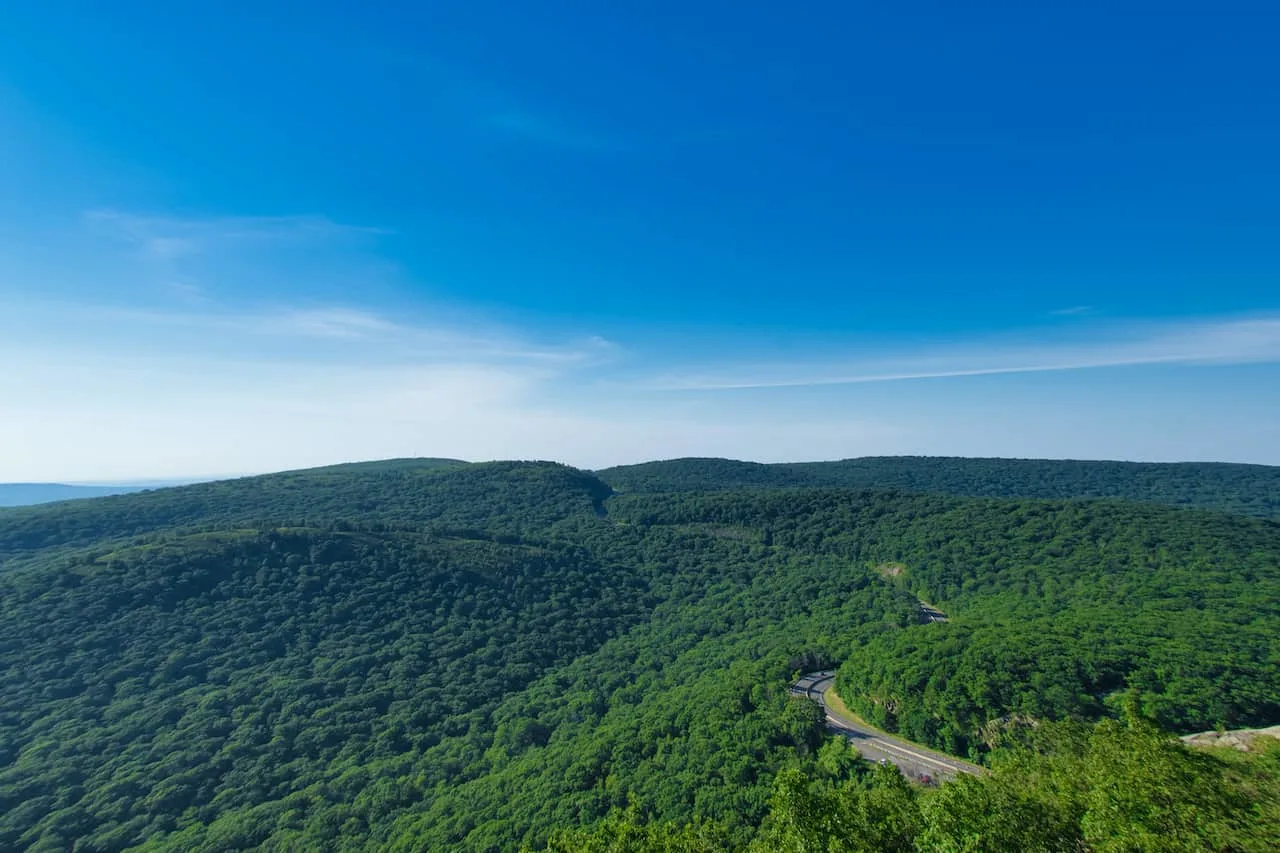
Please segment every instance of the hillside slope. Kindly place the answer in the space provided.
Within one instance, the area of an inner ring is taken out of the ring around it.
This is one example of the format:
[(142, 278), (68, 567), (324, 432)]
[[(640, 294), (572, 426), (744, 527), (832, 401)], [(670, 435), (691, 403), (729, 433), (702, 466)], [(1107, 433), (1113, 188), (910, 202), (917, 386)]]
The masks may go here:
[(541, 528), (579, 512), (595, 513), (612, 490), (591, 475), (556, 463), (497, 462), (471, 465), (407, 459), (404, 463), (371, 463), (323, 468), (177, 487), (80, 503), (47, 505), (0, 510), (0, 560), (60, 547), (92, 544), (151, 533), (253, 526), (312, 526), (353, 519), (369, 524), (470, 528), (513, 534)]
[(1149, 505), (1114, 502), (1017, 501), (815, 489), (619, 497), (611, 503), (613, 517), (647, 527), (675, 525), (721, 535), (731, 530), (787, 551), (835, 557), (874, 573), (884, 582), (941, 608), (950, 620), (932, 623), (920, 616), (908, 630), (883, 632), (845, 655), (836, 686), (847, 702), (885, 728), (964, 756), (982, 750), (982, 726), (1007, 716), (1095, 719), (1107, 713), (1115, 691), (1131, 686), (1142, 689), (1147, 713), (1166, 727), (1186, 732), (1221, 725), (1259, 724), (1280, 719), (1280, 662), (1275, 638), (1280, 635), (1280, 523)]

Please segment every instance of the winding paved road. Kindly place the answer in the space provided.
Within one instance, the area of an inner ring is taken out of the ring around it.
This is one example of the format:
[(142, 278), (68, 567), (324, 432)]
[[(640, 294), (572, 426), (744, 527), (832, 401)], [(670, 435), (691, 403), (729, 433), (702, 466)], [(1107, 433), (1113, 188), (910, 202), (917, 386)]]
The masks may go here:
[(845, 737), (851, 741), (862, 756), (870, 760), (895, 764), (909, 778), (920, 779), (926, 777), (935, 781), (952, 778), (959, 773), (980, 773), (984, 771), (978, 766), (900, 739), (862, 723), (840, 716), (827, 705), (824, 694), (834, 681), (834, 671), (827, 670), (803, 675), (790, 688), (793, 694), (806, 697), (815, 701), (824, 709), (828, 731)]

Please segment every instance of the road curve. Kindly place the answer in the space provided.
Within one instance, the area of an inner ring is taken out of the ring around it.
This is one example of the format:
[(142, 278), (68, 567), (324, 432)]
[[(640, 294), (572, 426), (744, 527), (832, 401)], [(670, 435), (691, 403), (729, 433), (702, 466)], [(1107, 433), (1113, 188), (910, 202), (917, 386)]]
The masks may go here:
[(950, 779), (961, 773), (982, 773), (983, 769), (978, 766), (900, 739), (865, 724), (839, 715), (827, 705), (824, 693), (832, 686), (835, 674), (831, 669), (802, 675), (790, 688), (792, 694), (806, 697), (818, 703), (824, 710), (828, 731), (849, 739), (862, 755), (869, 760), (895, 764), (908, 778), (938, 780)]

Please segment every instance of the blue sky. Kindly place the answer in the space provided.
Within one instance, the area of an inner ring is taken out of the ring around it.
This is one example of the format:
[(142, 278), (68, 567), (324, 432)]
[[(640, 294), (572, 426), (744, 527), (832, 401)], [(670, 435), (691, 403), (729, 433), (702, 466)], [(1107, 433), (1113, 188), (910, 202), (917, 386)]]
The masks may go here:
[(777, 460), (901, 453), (1280, 462), (1280, 62), (1280, 12), (1273, 3), (697, 3), (121, 3), (11, 3), (0, 31), (0, 359), (0, 480), (94, 480), (231, 474), (398, 455), (556, 459), (588, 467), (690, 454)]

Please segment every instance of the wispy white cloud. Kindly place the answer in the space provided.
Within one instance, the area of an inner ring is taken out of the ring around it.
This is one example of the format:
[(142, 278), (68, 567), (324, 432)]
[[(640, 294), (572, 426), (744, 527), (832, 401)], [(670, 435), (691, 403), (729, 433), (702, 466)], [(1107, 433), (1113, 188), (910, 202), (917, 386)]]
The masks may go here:
[[(617, 352), (614, 344), (592, 335), (550, 341), (488, 320), (459, 306), (431, 304), (410, 298), (416, 284), (381, 253), (376, 237), (389, 233), (381, 228), (345, 225), (320, 216), (228, 217), (155, 215), (100, 208), (81, 215), (96, 236), (108, 238), (106, 245), (81, 233), (84, 251), (73, 253), (82, 270), (90, 272), (78, 299), (21, 298), (0, 322), (27, 337), (39, 337), (40, 327), (62, 330), (71, 341), (108, 340), (117, 351), (164, 349), (196, 357), (216, 353), (219, 357), (371, 362), (390, 364), (518, 363), (560, 369), (597, 363)], [(373, 307), (367, 295), (376, 292), (396, 311)]]
[(381, 254), (378, 238), (392, 232), (379, 227), (339, 223), (323, 216), (182, 216), (149, 214), (110, 209), (84, 211), (75, 235), (82, 247), (76, 254), (82, 265), (94, 264), (93, 278), (99, 289), (109, 289), (119, 298), (129, 291), (142, 298), (166, 296), (193, 305), (232, 295), (243, 297), (253, 292), (272, 292), (276, 287), (293, 292), (362, 287), (395, 274), (395, 267)]
[(1091, 314), (1094, 310), (1093, 306), (1085, 305), (1077, 305), (1053, 310), (1048, 313), (1052, 316), (1079, 316)]
[(389, 234), (390, 230), (379, 227), (338, 223), (326, 217), (309, 215), (275, 216), (185, 217), (140, 214), (111, 209), (88, 210), (84, 215), (86, 221), (110, 230), (140, 246), (144, 251), (157, 257), (176, 257), (202, 251), (214, 245), (251, 241), (284, 241)]
[(179, 279), (171, 279), (164, 282), (164, 286), (173, 294), (189, 304), (206, 304), (209, 300), (204, 288), (192, 282)]
[(410, 365), (496, 363), (517, 364), (560, 371), (601, 365), (618, 358), (622, 348), (597, 334), (545, 342), (517, 329), (473, 318), (434, 323), (404, 315), (394, 320), (375, 311), (346, 305), (286, 307), (268, 305), (230, 310), (206, 298), (198, 312), (113, 307), (105, 305), (66, 304), (14, 306), (10, 317), (17, 323), (22, 313), (40, 311), (45, 317), (57, 316), (66, 328), (104, 324), (120, 339), (146, 342), (148, 349), (159, 341), (194, 356), (232, 351), (241, 359), (286, 359)]
[(415, 98), (414, 107), (437, 119), (441, 128), (455, 133), (469, 141), (476, 131), (501, 134), (513, 140), (544, 148), (600, 154), (625, 152), (634, 149), (629, 136), (605, 129), (563, 97), (534, 96), (529, 93), (521, 80), (496, 78), (488, 70), (452, 63), (433, 53), (406, 51), (395, 45), (365, 42), (351, 48), (361, 62), (394, 76), (402, 86), (408, 78)]
[(278, 250), (301, 246), (341, 244), (388, 233), (384, 228), (341, 224), (320, 216), (242, 217), (183, 217), (143, 215), (108, 209), (99, 209), (84, 213), (84, 221), (104, 235), (117, 239), (134, 250), (142, 261), (152, 266), (165, 285), (171, 287), (176, 279), (188, 288), (202, 288), (200, 284), (190, 281), (192, 265), (203, 258), (207, 260), (235, 253)]
[(621, 151), (624, 147), (619, 141), (589, 133), (544, 115), (522, 110), (505, 110), (487, 115), (486, 124), (491, 128), (512, 136), (550, 147), (600, 153)]
[(323, 338), (356, 339), (382, 335), (398, 330), (395, 324), (368, 312), (344, 308), (329, 308), (294, 311), (281, 315), (278, 319), (282, 328), (304, 334)]
[(1280, 361), (1280, 317), (1256, 317), (1111, 328), (1089, 339), (1069, 339), (1032, 344), (997, 341), (941, 344), (920, 350), (887, 355), (866, 354), (861, 357), (805, 364), (739, 365), (713, 370), (692, 366), (643, 381), (641, 385), (652, 390), (701, 391), (843, 385), (1010, 374), (1050, 372), (1165, 364), (1266, 363)]

